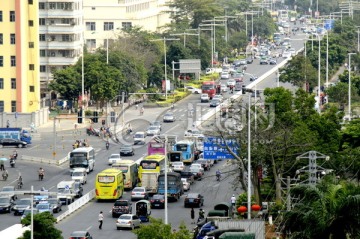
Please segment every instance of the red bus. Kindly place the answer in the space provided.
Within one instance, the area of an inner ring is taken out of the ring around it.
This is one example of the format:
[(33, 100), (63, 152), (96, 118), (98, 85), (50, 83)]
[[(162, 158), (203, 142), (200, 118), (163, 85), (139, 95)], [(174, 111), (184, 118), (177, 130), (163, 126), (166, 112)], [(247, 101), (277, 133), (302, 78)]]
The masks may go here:
[(216, 85), (215, 81), (205, 81), (204, 83), (203, 81), (202, 88), (202, 93), (204, 94), (208, 94), (208, 95), (211, 100), (216, 93)]

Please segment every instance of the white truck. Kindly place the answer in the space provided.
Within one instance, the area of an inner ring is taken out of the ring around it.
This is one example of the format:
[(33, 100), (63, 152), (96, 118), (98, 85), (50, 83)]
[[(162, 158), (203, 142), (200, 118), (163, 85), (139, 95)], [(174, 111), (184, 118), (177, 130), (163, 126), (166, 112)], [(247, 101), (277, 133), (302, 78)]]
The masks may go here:
[(57, 187), (58, 195), (57, 197), (62, 203), (67, 205), (73, 202), (74, 202), (75, 198), (76, 195), (74, 191), (75, 185), (75, 181), (62, 181), (58, 183)]
[(142, 175), (142, 179), (141, 186), (146, 188), (146, 191), (151, 194), (156, 194), (157, 190), (157, 186), (158, 173), (143, 173)]
[(72, 180), (80, 182), (81, 184), (85, 184), (87, 181), (87, 173), (85, 168), (74, 168), (71, 174)]

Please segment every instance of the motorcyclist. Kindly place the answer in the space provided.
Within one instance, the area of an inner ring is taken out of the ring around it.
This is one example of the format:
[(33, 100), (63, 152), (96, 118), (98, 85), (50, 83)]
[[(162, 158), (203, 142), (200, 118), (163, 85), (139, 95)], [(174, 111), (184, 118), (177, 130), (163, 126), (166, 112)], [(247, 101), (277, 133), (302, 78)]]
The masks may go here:
[(19, 189), (22, 188), (23, 184), (22, 180), (22, 176), (20, 174), (17, 180), (18, 181), (17, 184)]
[(6, 181), (9, 175), (7, 170), (5, 169), (2, 174), (3, 180)]
[(15, 160), (14, 156), (10, 158), (10, 166), (13, 167), (15, 166)]
[(200, 207), (199, 213), (198, 222), (204, 219), (205, 217), (205, 213), (203, 209), (201, 208)]
[(39, 181), (42, 181), (44, 177), (45, 171), (41, 166), (38, 171), (39, 179)]
[(217, 169), (216, 174), (217, 181), (220, 181), (221, 176), (221, 172), (222, 171), (218, 170)]
[(108, 150), (110, 145), (108, 140), (107, 142), (106, 140), (106, 149)]
[(14, 150), (13, 155), (14, 160), (16, 160), (18, 156), (18, 154), (16, 150)]
[(132, 132), (131, 124), (129, 123), (127, 127), (127, 134), (131, 134)]

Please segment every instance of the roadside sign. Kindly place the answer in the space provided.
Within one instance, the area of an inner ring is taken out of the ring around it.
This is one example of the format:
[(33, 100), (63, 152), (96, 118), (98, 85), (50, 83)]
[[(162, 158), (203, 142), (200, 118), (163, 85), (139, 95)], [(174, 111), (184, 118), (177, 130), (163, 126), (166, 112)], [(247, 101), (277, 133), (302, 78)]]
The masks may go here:
[(234, 156), (230, 154), (226, 147), (226, 144), (235, 154), (239, 150), (239, 146), (235, 139), (224, 139), (216, 137), (208, 137), (204, 142), (204, 150), (203, 152), (205, 161), (206, 160), (212, 160), (217, 159), (215, 160), (228, 159), (234, 159)]

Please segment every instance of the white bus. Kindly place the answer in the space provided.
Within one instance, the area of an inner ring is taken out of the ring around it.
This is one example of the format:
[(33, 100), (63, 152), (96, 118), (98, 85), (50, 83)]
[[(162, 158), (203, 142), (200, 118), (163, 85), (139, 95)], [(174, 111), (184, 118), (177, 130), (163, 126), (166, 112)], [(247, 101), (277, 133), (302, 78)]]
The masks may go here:
[(76, 168), (85, 168), (87, 173), (93, 171), (95, 163), (95, 153), (94, 148), (90, 147), (81, 147), (75, 149), (71, 152), (70, 153), (69, 160), (70, 172), (72, 173), (75, 167)]

